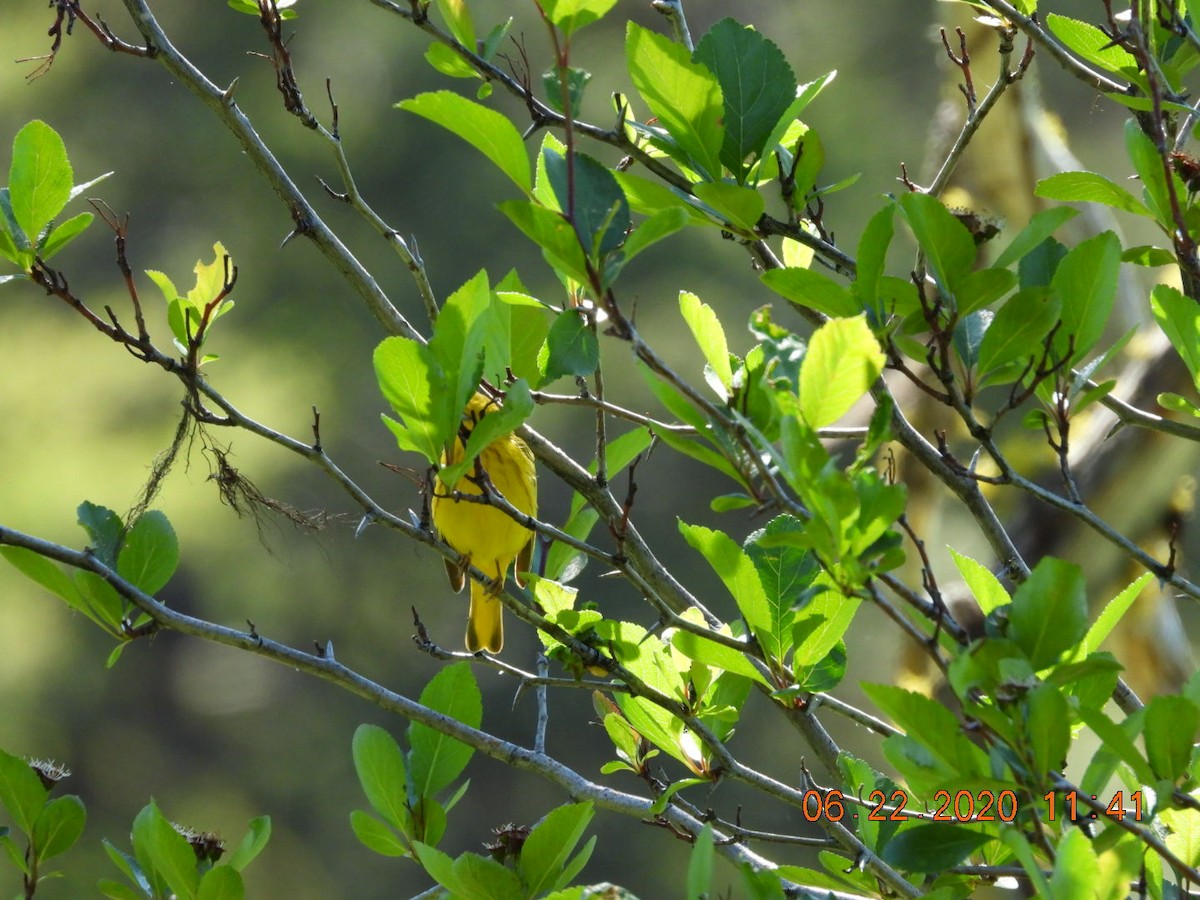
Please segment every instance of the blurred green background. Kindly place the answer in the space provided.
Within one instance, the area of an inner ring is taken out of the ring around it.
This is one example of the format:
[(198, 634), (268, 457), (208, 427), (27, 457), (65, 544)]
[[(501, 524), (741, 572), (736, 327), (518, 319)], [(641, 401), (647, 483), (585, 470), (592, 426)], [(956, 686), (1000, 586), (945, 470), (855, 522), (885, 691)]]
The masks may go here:
[[(173, 820), (237, 841), (251, 816), (270, 813), (276, 830), (267, 851), (247, 872), (252, 897), (396, 898), (418, 893), (430, 883), (413, 863), (379, 858), (356, 844), (346, 816), (365, 804), (353, 774), (349, 741), (358, 722), (377, 722), (399, 735), (406, 724), (313, 679), (239, 652), (168, 634), (134, 644), (111, 672), (102, 666), (110, 647), (95, 629), (5, 567), (0, 567), (0, 748), (61, 760), (75, 772), (67, 787), (86, 801), (90, 821), (83, 841), (61, 862), (68, 875), (38, 891), (47, 898), (92, 896), (97, 877), (114, 875), (99, 846), (103, 836), (126, 848), (131, 818), (152, 796)], [(211, 379), (234, 403), (270, 426), (304, 440), (318, 406), (325, 448), (368, 492), (398, 512), (419, 502), (413, 486), (377, 463), (410, 465), (378, 418), (385, 407), (372, 378), (371, 350), (384, 335), (353, 294), (303, 238), (279, 247), (293, 222), (209, 112), (153, 62), (110, 53), (78, 25), (47, 74), (31, 79), (55, 13), (40, 0), (5, 0), (0, 43), (0, 167), (6, 169), (10, 139), (27, 120), (43, 118), (64, 137), (79, 181), (113, 170), (92, 193), (131, 218), (128, 256), (135, 270), (160, 269), (186, 289), (193, 265), (222, 241), (240, 270), (235, 309), (214, 332)], [(162, 597), (174, 607), (299, 646), (332, 640), (339, 660), (413, 697), (439, 666), (410, 644), (412, 605), (444, 647), (459, 647), (466, 602), (448, 591), (440, 559), (377, 526), (354, 538), (358, 516), (346, 498), (314, 468), (244, 433), (219, 434), (237, 467), (268, 495), (303, 510), (334, 514), (324, 532), (304, 534), (285, 521), (239, 519), (221, 503), (200, 453), (177, 466), (155, 506), (167, 512), (180, 537), (184, 563)], [(363, 195), (394, 228), (415, 238), (440, 297), (485, 267), (494, 281), (516, 266), (534, 294), (558, 303), (561, 291), (537, 253), (493, 207), (514, 193), (473, 149), (391, 104), (428, 89), (474, 90), (431, 71), (422, 58), (428, 38), (365, 0), (304, 0), (288, 31), (300, 85), (314, 113), (328, 121), (323, 81), (332, 79), (343, 141)], [(0, 523), (83, 547), (73, 510), (84, 498), (124, 513), (134, 502), (156, 455), (169, 444), (179, 413), (180, 385), (106, 342), (69, 309), (24, 283), (0, 287)], [(826, 184), (862, 172), (858, 184), (830, 199), (825, 222), (849, 251), (882, 193), (895, 190), (901, 161), (918, 173), (949, 65), (935, 41), (935, 26), (955, 13), (944, 3), (870, 0), (782, 3), (689, 0), (687, 7), (695, 37), (726, 14), (751, 23), (782, 47), (803, 83), (837, 67), (840, 76), (805, 116), (827, 147)], [(239, 78), (236, 98), (296, 181), (410, 320), (425, 325), (410, 276), (381, 238), (318, 187), (317, 177), (339, 186), (330, 151), (281, 108), (259, 25), (216, 0), (154, 4), (176, 45), (220, 86)], [(677, 312), (676, 293), (687, 288), (718, 309), (738, 353), (750, 346), (744, 323), (751, 310), (771, 301), (740, 246), (694, 228), (637, 259), (617, 290), (650, 340), (691, 378), (702, 374)], [(674, 520), (719, 524), (740, 539), (762, 522), (710, 513), (707, 499), (728, 489), (712, 473), (661, 452), (639, 471), (636, 522), (684, 581), (714, 608), (729, 611), (706, 567), (680, 540)], [(468, 796), (452, 815), (445, 850), (475, 849), (506, 821), (530, 824), (568, 797), (536, 779), (476, 756)], [(643, 897), (675, 896), (687, 847), (665, 831), (603, 813), (593, 823), (601, 841), (584, 877), (619, 881)], [(610, 91), (632, 91), (621, 65), (623, 19), (665, 27), (646, 1), (621, 0), (610, 20), (581, 33), (573, 62), (595, 72), (582, 118), (611, 123)], [(1119, 148), (1121, 116), (1051, 69), (1041, 73), (1085, 163), (1100, 166)], [(109, 233), (99, 222), (55, 262), (86, 302), (130, 316)], [(589, 778), (611, 754), (584, 693), (552, 694), (548, 749)], [(532, 742), (534, 707), (528, 696), (513, 704), (515, 683), (480, 667), (487, 729), (524, 745)], [(805, 750), (768, 715), (761, 731), (734, 740), (747, 762), (794, 783)], [(864, 609), (847, 681), (891, 679), (897, 651), (884, 620)], [(549, 63), (548, 42), (528, 5), (476, 1), (476, 18), (489, 24), (510, 13), (538, 74)], [(582, 460), (591, 457), (591, 419), (544, 408), (532, 424)], [(651, 406), (622, 344), (604, 345), (607, 391), (634, 409)], [(579, 585), (611, 614), (652, 621), (628, 589), (587, 571)], [(505, 657), (530, 668), (537, 641), (510, 621)], [(138, 39), (118, 0), (85, 4), (130, 42)], [(542, 485), (542, 515), (561, 522), (570, 497), (546, 476)], [(154, 336), (170, 345), (155, 289), (138, 276)], [(724, 784), (695, 801), (729, 813), (748, 797)], [(795, 821), (749, 806), (753, 827), (794, 829)], [(841, 736), (850, 750), (867, 753), (872, 742), (853, 730)], [(0, 861), (0, 894), (17, 890), (14, 869)], [(499, 92), (488, 103), (521, 119), (520, 106)], [(638, 790), (628, 776), (614, 776), (613, 787)], [(799, 329), (799, 320), (781, 309), (776, 318)]]

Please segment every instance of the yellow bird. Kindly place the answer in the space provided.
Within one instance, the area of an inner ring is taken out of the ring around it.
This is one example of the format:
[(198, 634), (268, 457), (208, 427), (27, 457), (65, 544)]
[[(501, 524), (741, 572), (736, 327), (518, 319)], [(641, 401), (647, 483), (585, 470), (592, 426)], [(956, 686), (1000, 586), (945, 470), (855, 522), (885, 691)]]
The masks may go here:
[[(519, 586), (524, 583), (518, 573), (530, 569), (533, 533), (497, 508), (465, 500), (454, 500), (441, 482), (436, 482), (431, 502), (432, 520), (442, 539), (496, 582), (494, 591), (472, 579), (469, 616), (466, 633), (466, 645), (470, 653), (485, 649), (493, 653), (500, 652), (503, 642), (502, 605), (497, 597), (510, 564), (516, 561), (515, 580)], [(515, 508), (532, 517), (537, 516), (537, 486), (533, 455), (526, 444), (512, 433), (500, 437), (483, 450), (478, 460), (494, 488)], [(463, 428), (468, 436), (471, 430), (497, 402), (477, 392), (469, 402), (463, 416)], [(483, 493), (473, 468), (458, 481), (455, 489), (459, 494), (478, 495)], [(466, 580), (465, 568), (446, 561), (449, 582), (456, 592), (461, 591)], [(462, 459), (464, 433), (462, 428), (449, 455), (442, 454), (442, 465), (452, 464)]]

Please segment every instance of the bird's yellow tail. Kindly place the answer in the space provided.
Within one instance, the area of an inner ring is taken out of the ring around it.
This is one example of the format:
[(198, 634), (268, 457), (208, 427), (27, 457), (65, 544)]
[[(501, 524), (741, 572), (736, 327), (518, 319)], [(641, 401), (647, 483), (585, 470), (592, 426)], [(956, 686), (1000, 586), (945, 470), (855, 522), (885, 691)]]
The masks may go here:
[(466, 645), (468, 650), (473, 653), (485, 650), (496, 654), (502, 649), (503, 639), (502, 605), (497, 597), (491, 594), (486, 586), (478, 581), (472, 580), (470, 588), (470, 607), (466, 633)]

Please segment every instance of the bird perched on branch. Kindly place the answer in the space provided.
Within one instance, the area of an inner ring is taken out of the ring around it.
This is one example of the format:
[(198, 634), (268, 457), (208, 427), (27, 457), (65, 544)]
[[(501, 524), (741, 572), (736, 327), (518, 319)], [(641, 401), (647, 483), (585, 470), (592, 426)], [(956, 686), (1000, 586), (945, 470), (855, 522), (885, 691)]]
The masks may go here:
[[(464, 556), (461, 565), (445, 562), (450, 583), (457, 593), (466, 583), (467, 566), (474, 565), (493, 580), (490, 585), (472, 579), (466, 645), (469, 652), (500, 652), (503, 642), (502, 605), (498, 599), (509, 567), (516, 560), (514, 577), (519, 587), (524, 583), (519, 573), (530, 568), (533, 532), (498, 507), (455, 495), (485, 496), (485, 484), (523, 514), (537, 516), (537, 482), (532, 452), (522, 440), (510, 433), (497, 438), (481, 452), (474, 468), (461, 478), (450, 493), (442, 483), (436, 483), (431, 502), (432, 522), (444, 541)], [(464, 445), (476, 425), (493, 409), (498, 408), (499, 402), (477, 392), (468, 402), (454, 446), (441, 459), (443, 467), (462, 460)]]

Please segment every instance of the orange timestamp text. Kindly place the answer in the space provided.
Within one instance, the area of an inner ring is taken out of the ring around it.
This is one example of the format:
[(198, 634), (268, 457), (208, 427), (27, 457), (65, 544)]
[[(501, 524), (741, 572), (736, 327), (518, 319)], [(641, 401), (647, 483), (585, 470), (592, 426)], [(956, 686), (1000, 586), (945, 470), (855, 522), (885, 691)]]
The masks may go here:
[[(909, 809), (911, 798), (904, 790), (896, 789), (889, 794), (881, 790), (871, 791), (865, 799), (853, 798), (849, 801), (852, 809), (848, 811), (845, 795), (839, 789), (826, 791), (808, 790), (804, 796), (804, 817), (811, 822), (826, 820), (839, 822), (846, 818), (883, 822), (902, 822), (911, 819), (952, 822), (994, 822), (1011, 823), (1018, 817), (1019, 805), (1017, 792), (1007, 789), (996, 792), (987, 789), (950, 791), (938, 790), (933, 797), (934, 807), (923, 810)], [(861, 807), (867, 810), (860, 814), (857, 810)]]

